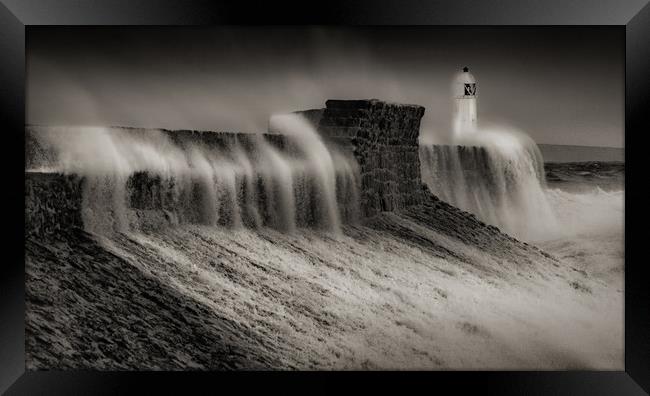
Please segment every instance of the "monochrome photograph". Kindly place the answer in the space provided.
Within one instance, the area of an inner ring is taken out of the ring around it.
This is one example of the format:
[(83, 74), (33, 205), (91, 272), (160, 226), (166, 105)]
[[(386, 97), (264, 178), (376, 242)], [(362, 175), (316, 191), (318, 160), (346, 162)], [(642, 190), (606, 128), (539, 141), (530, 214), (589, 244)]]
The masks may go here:
[(25, 354), (29, 370), (624, 370), (625, 30), (604, 27), (280, 26), (142, 27), (112, 26), (40, 26), (27, 29), (25, 53)]

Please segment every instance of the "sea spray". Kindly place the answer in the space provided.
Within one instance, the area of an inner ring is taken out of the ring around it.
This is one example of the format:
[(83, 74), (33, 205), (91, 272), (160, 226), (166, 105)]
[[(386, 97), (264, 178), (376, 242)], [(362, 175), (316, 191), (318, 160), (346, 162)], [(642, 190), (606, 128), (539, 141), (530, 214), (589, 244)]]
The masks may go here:
[(291, 232), (295, 230), (296, 226), (296, 208), (293, 184), (293, 173), (290, 164), (287, 160), (260, 137), (259, 136), (256, 140), (260, 152), (259, 167), (263, 188), (262, 192), (264, 197), (267, 220), (271, 225), (282, 230)]
[(242, 222), (249, 227), (257, 229), (263, 225), (261, 216), (257, 206), (258, 200), (258, 195), (255, 186), (255, 175), (254, 167), (249, 158), (244, 152), (240, 144), (238, 142), (232, 150), (233, 162), (237, 168), (236, 176), (238, 183), (241, 187), (238, 192), (237, 200), (241, 205), (240, 210), (242, 218)]
[(291, 114), (274, 115), (270, 121), (271, 129), (279, 131), (293, 143), (300, 156), (306, 160), (304, 169), (316, 181), (315, 185), (316, 189), (314, 198), (320, 202), (316, 207), (317, 223), (322, 225), (326, 228), (335, 231), (339, 231), (341, 223), (336, 197), (336, 176), (334, 163), (329, 151), (317, 133), (308, 121), (299, 115)]
[(36, 170), (81, 175), (84, 179), (84, 195), (82, 212), (85, 229), (94, 233), (107, 234), (145, 227), (159, 227), (168, 224), (190, 223), (217, 226), (258, 228), (266, 226), (289, 232), (300, 226), (313, 226), (335, 232), (340, 230), (342, 214), (349, 214), (345, 221), (356, 219), (358, 202), (358, 166), (353, 158), (339, 153), (336, 148), (326, 146), (310, 125), (300, 118), (282, 116), (275, 119), (287, 133), (278, 139), (259, 134), (228, 134), (125, 128), (91, 127), (28, 127), (29, 143), (40, 156), (30, 159), (28, 171)]
[(241, 208), (239, 202), (240, 190), (238, 182), (237, 169), (232, 164), (216, 158), (211, 163), (216, 176), (215, 182), (218, 189), (219, 198), (221, 203), (219, 210), (219, 217), (222, 221), (222, 224), (226, 225), (232, 228), (241, 228), (242, 222)]
[(446, 146), (422, 145), (420, 152), (423, 179), (432, 191), (442, 199), (476, 215), (483, 221), (497, 226), (519, 238), (530, 241), (543, 240), (557, 232), (557, 220), (545, 194), (544, 187), (545, 183), (542, 157), (535, 143), (527, 136), (512, 130), (500, 129), (480, 129), (477, 133), (456, 138), (454, 144)]
[(359, 165), (353, 157), (353, 153), (347, 153), (342, 150), (332, 150), (331, 153), (335, 168), (336, 180), (336, 198), (339, 203), (339, 209), (341, 218), (347, 222), (355, 224), (361, 219), (360, 194), (359, 187), (361, 184)]

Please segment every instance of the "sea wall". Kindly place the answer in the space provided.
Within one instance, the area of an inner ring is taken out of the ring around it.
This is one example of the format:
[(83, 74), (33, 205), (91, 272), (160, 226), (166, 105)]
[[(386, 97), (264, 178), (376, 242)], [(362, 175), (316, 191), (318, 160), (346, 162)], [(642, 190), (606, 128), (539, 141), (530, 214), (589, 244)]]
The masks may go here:
[[(187, 181), (171, 176), (163, 179), (158, 175), (140, 171), (129, 174), (126, 179), (120, 181), (121, 175), (103, 175), (92, 172), (85, 174), (63, 174), (57, 165), (62, 161), (69, 161), (72, 168), (76, 166), (74, 162), (57, 152), (56, 145), (51, 144), (53, 139), (65, 138), (68, 132), (64, 128), (33, 126), (26, 126), (25, 134), (25, 235), (55, 236), (61, 232), (76, 227), (89, 229), (88, 222), (100, 219), (102, 223), (112, 223), (112, 217), (119, 217), (116, 209), (122, 208), (124, 225), (147, 225), (183, 221), (195, 223), (217, 223), (223, 225), (235, 225), (241, 223), (247, 226), (272, 223), (281, 215), (274, 213), (278, 210), (268, 194), (268, 187), (260, 177), (247, 183), (240, 179), (226, 180), (231, 184), (211, 194), (206, 189), (206, 184), (191, 177)], [(193, 147), (229, 152), (236, 148), (243, 152), (255, 151), (261, 139), (271, 147), (284, 151), (291, 150), (291, 144), (281, 135), (252, 134), (225, 132), (110, 127), (106, 129), (108, 134), (120, 132), (146, 140), (150, 136), (163, 134), (169, 137), (168, 141), (180, 149), (189, 151)], [(228, 200), (254, 196), (255, 206), (238, 208), (237, 213), (233, 213), (233, 207)], [(296, 214), (303, 216), (296, 220), (305, 223), (313, 222), (314, 211), (312, 203)], [(304, 182), (297, 193), (304, 194), (311, 193), (310, 184)], [(76, 144), (82, 140), (77, 131), (69, 134)], [(78, 150), (85, 150), (82, 143)], [(217, 198), (220, 202), (208, 202)], [(106, 146), (106, 151), (114, 148)], [(229, 188), (233, 191), (223, 191)]]
[[(312, 175), (292, 175), (294, 209), (281, 213), (277, 180), (262, 176), (265, 171), (227, 180), (232, 185), (224, 192), (207, 190), (202, 180), (191, 180), (189, 185), (139, 171), (129, 174), (120, 194), (113, 197), (106, 195), (106, 179), (93, 179), (94, 175), (82, 177), (65, 176), (56, 170), (57, 155), (47, 143), (47, 127), (27, 126), (26, 131), (26, 214), (27, 234), (50, 234), (66, 227), (82, 226), (86, 218), (97, 214), (85, 210), (82, 218), (83, 197), (90, 192), (98, 195), (87, 202), (96, 207), (92, 211), (101, 211), (102, 204), (95, 200), (105, 200), (108, 205), (120, 204), (125, 209), (115, 208), (109, 217), (117, 215), (117, 210), (135, 213), (138, 221), (156, 211), (163, 220), (232, 225), (241, 223), (246, 226), (276, 225), (280, 220), (293, 215), (298, 226), (319, 223), (324, 218), (321, 187)], [(339, 154), (333, 157), (336, 175), (336, 198), (342, 221), (356, 220), (360, 217), (370, 217), (384, 211), (395, 211), (425, 202), (431, 196), (421, 177), (418, 143), (420, 121), (424, 113), (423, 106), (389, 103), (374, 100), (327, 100), (326, 108), (299, 112), (313, 125), (328, 146)], [(296, 150), (295, 142), (276, 131), (261, 134), (115, 127), (124, 136), (138, 136), (144, 140), (148, 134), (164, 134), (175, 145), (191, 151), (193, 145), (228, 153), (235, 147), (255, 159), (260, 139), (290, 158)], [(215, 209), (211, 197), (216, 193), (220, 201), (216, 213), (208, 214)], [(354, 166), (341, 172), (336, 168), (353, 161)], [(50, 229), (46, 224), (58, 224)], [(109, 127), (104, 133), (113, 134)], [(113, 221), (108, 217), (101, 222)]]
[(395, 211), (425, 202), (430, 194), (421, 179), (418, 141), (420, 122), (425, 110), (423, 106), (385, 102), (375, 99), (368, 100), (328, 100), (324, 110), (310, 110), (298, 113), (303, 115), (315, 125), (322, 136), (346, 150), (351, 151), (359, 164), (361, 176), (361, 208), (364, 216), (372, 216), (383, 211)]

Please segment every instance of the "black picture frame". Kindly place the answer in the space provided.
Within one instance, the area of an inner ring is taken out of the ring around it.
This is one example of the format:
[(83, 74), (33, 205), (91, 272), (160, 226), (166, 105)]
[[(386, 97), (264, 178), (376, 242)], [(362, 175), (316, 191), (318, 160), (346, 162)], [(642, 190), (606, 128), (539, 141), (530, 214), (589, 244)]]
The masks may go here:
[[(2, 155), (4, 214), (3, 260), (0, 268), (0, 391), (9, 394), (106, 394), (162, 391), (166, 393), (187, 393), (200, 387), (212, 393), (226, 390), (228, 385), (237, 386), (239, 391), (259, 386), (270, 390), (306, 387), (312, 391), (341, 391), (353, 379), (366, 389), (374, 387), (412, 393), (419, 384), (428, 392), (460, 393), (491, 392), (496, 394), (641, 395), (650, 391), (650, 292), (648, 271), (642, 250), (644, 232), (633, 232), (635, 223), (644, 223), (643, 193), (644, 159), (642, 136), (648, 131), (647, 116), (650, 105), (650, 5), (647, 0), (563, 0), (541, 1), (532, 0), (442, 1), (331, 0), (321, 3), (284, 4), (276, 2), (150, 0), (146, 2), (131, 0), (0, 0), (0, 127), (4, 151)], [(617, 26), (625, 30), (625, 159), (626, 163), (625, 210), (626, 251), (625, 294), (625, 371), (463, 372), (376, 373), (309, 373), (125, 372), (47, 371), (25, 372), (24, 229), (25, 30), (33, 25), (208, 25), (213, 24), (460, 25), (600, 25)]]

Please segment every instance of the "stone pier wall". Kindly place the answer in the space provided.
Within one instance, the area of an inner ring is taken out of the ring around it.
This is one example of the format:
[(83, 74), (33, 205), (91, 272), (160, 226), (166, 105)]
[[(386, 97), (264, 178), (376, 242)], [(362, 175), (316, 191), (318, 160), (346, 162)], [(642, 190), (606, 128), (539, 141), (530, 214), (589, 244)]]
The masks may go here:
[(383, 211), (392, 211), (423, 203), (430, 194), (421, 179), (418, 141), (420, 122), (425, 110), (423, 106), (404, 104), (390, 103), (374, 99), (368, 100), (328, 100), (321, 114), (316, 109), (298, 113), (304, 115), (313, 123), (324, 138), (352, 152), (359, 164), (361, 173), (361, 208), (365, 216), (371, 216)]

